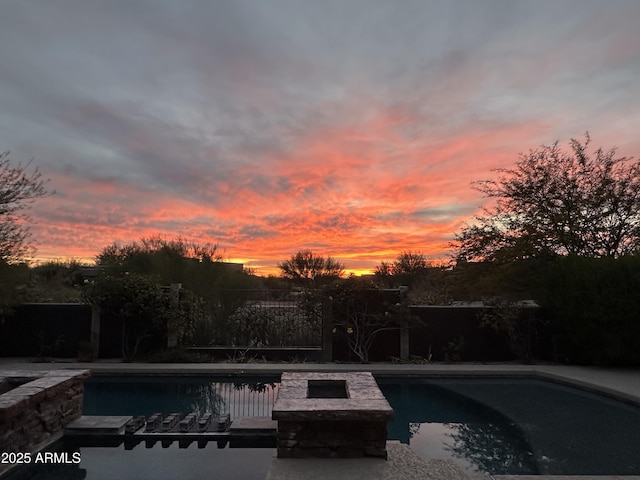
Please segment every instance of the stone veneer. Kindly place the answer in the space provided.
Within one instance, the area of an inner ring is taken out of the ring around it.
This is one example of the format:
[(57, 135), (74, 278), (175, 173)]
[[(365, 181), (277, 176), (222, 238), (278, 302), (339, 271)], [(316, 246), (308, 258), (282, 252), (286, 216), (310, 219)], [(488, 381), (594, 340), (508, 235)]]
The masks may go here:
[[(278, 421), (277, 434), (277, 454), (279, 458), (335, 457), (363, 457), (367, 456), (387, 458), (386, 444), (387, 432), (387, 422), (393, 418), (393, 411), (378, 386), (372, 374), (368, 372), (319, 373), (303, 372), (283, 372), (278, 395), (272, 411), (272, 418)], [(323, 384), (327, 386), (327, 395), (322, 394)], [(314, 393), (310, 395), (310, 381)], [(346, 389), (346, 397), (341, 393)]]
[(66, 425), (81, 416), (83, 403), (84, 381), (91, 375), (89, 370), (75, 371), (63, 370), (41, 372), (21, 371), (0, 371), (0, 385), (4, 385), (5, 392), (0, 395), (0, 452), (28, 453), (34, 447), (61, 433)]

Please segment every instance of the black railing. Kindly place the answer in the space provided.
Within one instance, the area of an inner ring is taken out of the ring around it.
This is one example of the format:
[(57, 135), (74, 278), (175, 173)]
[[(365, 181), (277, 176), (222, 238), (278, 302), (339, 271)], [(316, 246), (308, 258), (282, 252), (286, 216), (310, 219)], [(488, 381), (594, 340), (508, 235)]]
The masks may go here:
[(321, 345), (322, 307), (320, 299), (314, 293), (273, 290), (216, 290), (217, 305), (215, 323), (216, 337), (213, 344), (222, 346), (237, 347), (274, 347), (317, 346)]

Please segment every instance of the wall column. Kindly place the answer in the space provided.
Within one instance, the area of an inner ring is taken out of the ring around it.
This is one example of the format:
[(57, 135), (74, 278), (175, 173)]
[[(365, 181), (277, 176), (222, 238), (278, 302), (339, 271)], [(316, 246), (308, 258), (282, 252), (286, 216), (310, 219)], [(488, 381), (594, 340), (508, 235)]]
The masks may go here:
[(332, 302), (332, 297), (324, 297), (322, 301), (322, 361), (326, 363), (333, 361), (333, 327)]
[(93, 358), (99, 358), (100, 335), (101, 327), (101, 310), (99, 306), (94, 304), (91, 308), (91, 319), (90, 342), (92, 347), (93, 353)]

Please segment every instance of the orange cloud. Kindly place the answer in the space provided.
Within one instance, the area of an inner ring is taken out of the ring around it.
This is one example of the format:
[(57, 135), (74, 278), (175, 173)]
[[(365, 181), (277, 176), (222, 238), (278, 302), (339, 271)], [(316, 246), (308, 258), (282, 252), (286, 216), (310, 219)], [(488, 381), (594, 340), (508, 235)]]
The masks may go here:
[[(38, 223), (33, 230), (39, 241), (39, 255), (43, 258), (77, 257), (90, 260), (103, 248), (115, 241), (124, 243), (157, 234), (170, 238), (180, 236), (202, 242), (218, 243), (230, 259), (241, 260), (261, 273), (277, 273), (277, 264), (302, 248), (310, 248), (319, 254), (331, 256), (345, 263), (348, 271), (361, 273), (371, 271), (380, 261), (391, 260), (403, 250), (420, 251), (435, 259), (446, 258), (453, 235), (482, 201), (469, 187), (471, 180), (491, 176), (487, 168), (508, 164), (515, 159), (513, 143), (538, 134), (542, 127), (534, 126), (501, 127), (490, 131), (462, 132), (457, 136), (441, 140), (432, 137), (408, 138), (406, 130), (413, 117), (405, 109), (382, 109), (358, 126), (329, 126), (308, 132), (290, 143), (286, 154), (267, 154), (259, 158), (260, 162), (240, 164), (218, 180), (196, 185), (189, 195), (185, 195), (186, 185), (176, 192), (129, 181), (96, 179), (79, 182), (77, 178), (58, 176), (51, 178), (58, 192), (45, 206), (38, 206)], [(198, 177), (198, 166), (191, 166), (191, 177)], [(142, 139), (135, 144), (144, 149)]]

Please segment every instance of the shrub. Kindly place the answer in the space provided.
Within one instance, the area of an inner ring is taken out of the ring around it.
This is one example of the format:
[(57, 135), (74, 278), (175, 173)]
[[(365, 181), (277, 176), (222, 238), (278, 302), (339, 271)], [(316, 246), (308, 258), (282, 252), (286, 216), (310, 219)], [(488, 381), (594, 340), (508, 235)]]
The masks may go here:
[(614, 365), (640, 365), (640, 269), (640, 256), (624, 256), (617, 259), (609, 258), (560, 257), (548, 265), (547, 270), (540, 280), (539, 302), (549, 309), (552, 333), (566, 336), (569, 359), (573, 362), (591, 364)]

